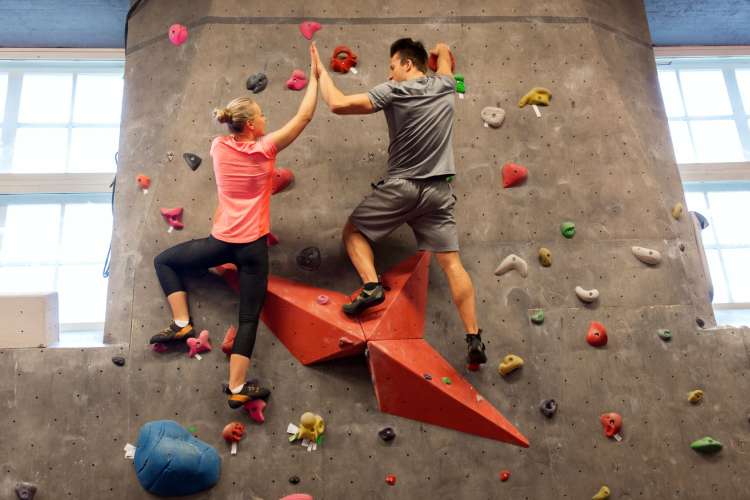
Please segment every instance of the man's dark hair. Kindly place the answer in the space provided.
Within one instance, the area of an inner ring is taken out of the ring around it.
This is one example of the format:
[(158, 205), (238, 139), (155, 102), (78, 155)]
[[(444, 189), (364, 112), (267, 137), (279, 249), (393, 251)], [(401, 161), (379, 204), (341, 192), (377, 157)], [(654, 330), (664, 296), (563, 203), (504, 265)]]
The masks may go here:
[(401, 38), (393, 43), (390, 48), (390, 56), (393, 57), (397, 52), (400, 56), (401, 64), (404, 64), (406, 60), (411, 60), (412, 62), (419, 71), (426, 73), (427, 71), (427, 61), (428, 55), (424, 46), (421, 42), (412, 40), (411, 38)]

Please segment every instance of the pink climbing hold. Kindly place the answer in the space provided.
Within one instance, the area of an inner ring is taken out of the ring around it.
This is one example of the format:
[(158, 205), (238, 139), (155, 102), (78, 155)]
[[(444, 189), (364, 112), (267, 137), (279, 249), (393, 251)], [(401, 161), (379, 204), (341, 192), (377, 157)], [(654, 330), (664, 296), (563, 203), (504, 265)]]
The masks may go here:
[(278, 244), (279, 244), (279, 239), (273, 233), (269, 232), (267, 236), (267, 245), (268, 247), (272, 247)]
[(161, 354), (166, 352), (170, 349), (169, 348), (166, 344), (162, 343), (154, 343), (156, 344), (152, 344), (152, 349), (153, 351)]
[(297, 493), (289, 495), (288, 495), (280, 499), (281, 500), (314, 500), (312, 496), (307, 494)]
[(289, 169), (285, 168), (279, 168), (274, 170), (274, 174), (272, 178), (272, 195), (280, 192), (287, 188), (294, 180), (294, 176), (293, 172)]
[(211, 351), (212, 347), (209, 338), (209, 334), (208, 330), (202, 330), (197, 338), (188, 338), (186, 342), (189, 348), (188, 356), (192, 358), (199, 354), (199, 353)]
[(264, 423), (265, 419), (264, 414), (264, 410), (267, 404), (263, 399), (256, 399), (248, 402), (243, 405), (243, 409), (247, 411), (249, 417), (254, 421), (260, 423)]
[(176, 208), (168, 209), (164, 208), (160, 209), (161, 213), (170, 227), (175, 229), (180, 230), (184, 228), (184, 224), (182, 222), (183, 208)]
[(326, 295), (322, 294), (317, 297), (317, 303), (321, 305), (324, 305), (329, 303), (329, 297)]
[(507, 188), (515, 186), (527, 179), (528, 171), (526, 167), (512, 163), (507, 163), (502, 167), (503, 187)]
[(302, 90), (307, 84), (307, 78), (305, 74), (302, 70), (295, 69), (292, 74), (290, 78), (286, 82), (287, 87), (292, 90)]
[(184, 43), (188, 38), (188, 32), (187, 27), (177, 23), (170, 26), (168, 34), (170, 42), (177, 46), (178, 46)]
[(301, 33), (307, 40), (312, 40), (314, 33), (321, 29), (320, 23), (313, 21), (304, 21), (299, 24), (299, 29)]

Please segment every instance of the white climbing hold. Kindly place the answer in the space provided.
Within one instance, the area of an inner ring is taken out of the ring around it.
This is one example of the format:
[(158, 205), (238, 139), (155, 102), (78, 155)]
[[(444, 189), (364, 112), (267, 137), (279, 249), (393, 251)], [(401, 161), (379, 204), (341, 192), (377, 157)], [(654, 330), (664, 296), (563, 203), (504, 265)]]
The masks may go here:
[(493, 273), (499, 276), (504, 274), (514, 269), (518, 271), (524, 279), (527, 275), (527, 271), (528, 267), (526, 261), (514, 254), (510, 254), (502, 260), (500, 264)]
[(589, 303), (596, 301), (599, 297), (599, 291), (596, 289), (591, 289), (589, 290), (585, 289), (580, 286), (575, 286), (575, 292), (577, 296), (580, 300), (584, 302)]
[(637, 246), (633, 246), (631, 250), (634, 256), (640, 261), (650, 265), (658, 265), (661, 261), (661, 254), (656, 250), (646, 248)]

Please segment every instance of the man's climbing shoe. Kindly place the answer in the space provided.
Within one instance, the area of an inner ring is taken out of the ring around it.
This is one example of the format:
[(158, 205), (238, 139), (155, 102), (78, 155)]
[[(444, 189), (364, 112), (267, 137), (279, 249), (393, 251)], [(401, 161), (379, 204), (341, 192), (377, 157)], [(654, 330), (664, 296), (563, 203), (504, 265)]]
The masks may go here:
[(161, 331), (157, 334), (151, 337), (150, 344), (159, 344), (180, 341), (190, 338), (195, 337), (194, 327), (191, 319), (186, 327), (180, 327), (173, 322), (166, 328)]
[(343, 304), (343, 311), (348, 315), (358, 315), (366, 309), (382, 303), (385, 299), (385, 295), (383, 287), (381, 283), (377, 282), (378, 283), (369, 283), (365, 284), (362, 290), (355, 300), (348, 304)]
[(470, 365), (477, 365), (487, 363), (487, 357), (485, 353), (485, 346), (482, 341), (481, 336), (481, 328), (478, 334), (466, 334), (467, 350), (467, 363)]
[(270, 390), (260, 386), (257, 380), (247, 380), (243, 386), (242, 390), (236, 394), (232, 393), (227, 384), (224, 385), (224, 392), (228, 394), (228, 405), (233, 409), (241, 408), (245, 404), (251, 401), (259, 399), (267, 399), (270, 395)]

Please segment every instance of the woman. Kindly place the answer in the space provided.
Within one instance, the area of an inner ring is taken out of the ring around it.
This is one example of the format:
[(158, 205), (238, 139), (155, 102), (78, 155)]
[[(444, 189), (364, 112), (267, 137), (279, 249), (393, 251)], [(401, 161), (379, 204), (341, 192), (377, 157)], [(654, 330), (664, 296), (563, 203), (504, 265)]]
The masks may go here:
[(259, 318), (266, 292), (268, 276), (268, 254), (266, 236), (270, 232), (269, 210), (273, 175), (276, 155), (294, 141), (312, 119), (317, 102), (318, 74), (315, 61), (312, 57), (310, 77), (306, 92), (295, 116), (279, 130), (265, 134), (266, 118), (257, 103), (248, 98), (233, 99), (224, 109), (215, 109), (214, 114), (219, 123), (227, 123), (230, 134), (214, 139), (211, 150), (218, 193), (218, 204), (211, 233), (208, 238), (188, 241), (167, 249), (155, 258), (156, 273), (171, 309), (173, 321), (167, 328), (151, 338), (150, 343), (182, 341), (196, 334), (189, 312), (187, 297), (180, 275), (191, 269), (204, 269), (230, 262), (238, 267), (240, 290), (239, 325), (229, 364), (229, 406), (234, 409), (239, 408), (252, 399), (268, 397), (270, 390), (245, 381), (256, 337)]

